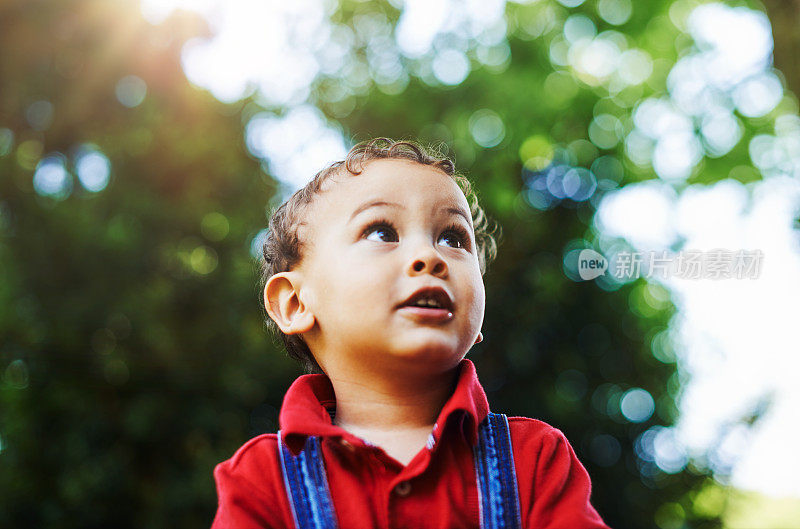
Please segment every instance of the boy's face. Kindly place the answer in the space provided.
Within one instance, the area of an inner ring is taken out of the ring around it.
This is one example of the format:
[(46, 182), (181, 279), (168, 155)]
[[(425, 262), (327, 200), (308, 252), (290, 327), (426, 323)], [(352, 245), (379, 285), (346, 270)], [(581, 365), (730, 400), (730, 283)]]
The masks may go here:
[[(326, 371), (344, 355), (364, 366), (447, 369), (458, 363), (474, 343), (481, 327), (485, 308), (485, 291), (478, 260), (470, 211), (466, 198), (456, 183), (439, 169), (405, 160), (380, 159), (368, 162), (360, 175), (335, 175), (315, 199), (307, 216), (308, 226), (300, 235), (306, 243), (303, 260), (298, 268), (302, 277), (300, 299), (314, 315), (316, 323), (304, 336), (319, 362)], [(403, 306), (425, 287), (443, 309)]]

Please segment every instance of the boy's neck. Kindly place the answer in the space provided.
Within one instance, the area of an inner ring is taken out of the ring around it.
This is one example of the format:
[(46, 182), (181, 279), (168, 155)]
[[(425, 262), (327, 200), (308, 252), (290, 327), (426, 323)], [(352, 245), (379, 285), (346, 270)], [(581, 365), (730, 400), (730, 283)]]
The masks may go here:
[(363, 369), (350, 371), (338, 365), (335, 369), (327, 369), (336, 397), (335, 424), (356, 435), (362, 435), (368, 432), (381, 433), (431, 430), (441, 410), (453, 392), (459, 371), (459, 366), (440, 372), (421, 375), (417, 372), (399, 376), (395, 373), (364, 373)]

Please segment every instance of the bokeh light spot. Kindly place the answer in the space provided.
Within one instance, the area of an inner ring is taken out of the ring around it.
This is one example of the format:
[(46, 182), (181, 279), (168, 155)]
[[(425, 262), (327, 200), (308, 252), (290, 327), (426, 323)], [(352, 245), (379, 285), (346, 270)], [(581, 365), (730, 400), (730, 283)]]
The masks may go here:
[(622, 181), (624, 174), (624, 168), (621, 162), (613, 155), (607, 155), (598, 158), (593, 162), (590, 169), (595, 176), (600, 180), (607, 180), (617, 184)]
[(493, 147), (499, 144), (505, 137), (505, 127), (501, 118), (494, 112), (488, 109), (481, 109), (472, 114), (469, 120), (469, 128), (472, 136), (476, 143), (485, 148)]
[(593, 38), (596, 34), (596, 28), (591, 19), (584, 15), (580, 14), (576, 14), (569, 17), (564, 23), (564, 36), (571, 44), (587, 38)]
[(219, 241), (223, 239), (228, 235), (229, 229), (229, 221), (223, 214), (216, 212), (205, 214), (201, 222), (201, 231), (205, 237), (211, 241)]
[(552, 30), (556, 24), (556, 13), (555, 6), (549, 4), (539, 3), (539, 5), (532, 9), (527, 9), (521, 10), (518, 14), (519, 18), (518, 23), (521, 35), (520, 36), (526, 40), (538, 37)]
[(660, 178), (670, 181), (678, 181), (687, 179), (691, 174), (694, 168), (702, 158), (704, 151), (696, 135), (692, 132), (679, 132), (663, 135), (656, 144), (653, 154), (653, 168)]
[(632, 14), (633, 6), (631, 0), (599, 0), (597, 7), (597, 11), (601, 18), (610, 24), (615, 25), (619, 25), (623, 24), (629, 20)]
[(654, 357), (661, 362), (666, 363), (673, 363), (677, 360), (674, 348), (668, 331), (661, 331), (655, 335), (651, 341), (651, 351)]
[(620, 49), (616, 42), (605, 32), (596, 38), (581, 40), (570, 47), (568, 54), (568, 62), (574, 69), (577, 76), (584, 82), (592, 86), (598, 86), (608, 78), (617, 68), (620, 57)]
[(476, 57), (481, 63), (492, 68), (492, 71), (497, 71), (496, 68), (507, 66), (511, 58), (511, 54), (509, 44), (502, 42), (493, 46), (478, 46), (476, 49)]
[(707, 153), (712, 156), (721, 156), (726, 154), (739, 142), (743, 135), (743, 128), (740, 122), (732, 113), (726, 111), (708, 112), (703, 118), (700, 130), (706, 145)]
[(565, 197), (578, 202), (584, 201), (591, 197), (597, 187), (595, 176), (587, 169), (580, 167), (576, 167), (568, 170), (564, 175), (562, 185)]
[(716, 517), (722, 515), (725, 511), (726, 505), (728, 498), (728, 492), (721, 487), (713, 485), (709, 485), (700, 490), (693, 503), (693, 508), (695, 512), (701, 516), (708, 517)]
[(126, 107), (131, 108), (138, 106), (144, 101), (147, 91), (147, 86), (144, 80), (137, 76), (133, 75), (124, 76), (117, 84), (115, 90), (118, 101)]
[(662, 286), (656, 283), (647, 283), (642, 290), (642, 298), (648, 306), (657, 311), (664, 310), (669, 307), (670, 301), (669, 292)]
[(588, 131), (590, 140), (598, 147), (602, 149), (610, 149), (617, 145), (623, 134), (623, 127), (619, 119), (612, 115), (608, 114), (600, 114), (593, 119), (589, 126)]
[(655, 404), (653, 399), (649, 392), (641, 388), (633, 388), (625, 392), (620, 402), (620, 410), (624, 417), (632, 422), (638, 423), (646, 421), (651, 417), (655, 410)]
[(91, 192), (97, 192), (101, 191), (107, 187), (110, 176), (110, 162), (104, 154), (92, 146), (86, 146), (79, 150), (75, 164), (75, 169), (79, 180), (83, 187)]
[(673, 429), (669, 428), (658, 427), (653, 442), (653, 452), (654, 460), (659, 469), (668, 474), (674, 474), (684, 469), (688, 462), (688, 457), (684, 447), (677, 438)]
[(552, 162), (554, 154), (554, 149), (548, 138), (542, 135), (535, 135), (526, 139), (520, 147), (520, 158), (526, 168), (532, 171), (540, 171), (547, 167)]
[(634, 450), (639, 460), (638, 464), (641, 474), (651, 477), (659, 471), (670, 474), (674, 474), (683, 470), (688, 462), (688, 457), (684, 447), (677, 438), (673, 429), (660, 426), (653, 426), (639, 435), (634, 442)]
[(41, 195), (50, 197), (59, 200), (66, 198), (72, 192), (72, 179), (70, 174), (66, 170), (63, 156), (59, 154), (55, 154), (47, 157), (38, 164), (33, 177), (33, 185), (36, 192)]
[(682, 506), (677, 503), (672, 502), (668, 503), (665, 503), (658, 507), (654, 517), (654, 520), (659, 529), (681, 529), (685, 527), (685, 523), (686, 513)]
[(571, 48), (570, 44), (565, 38), (558, 36), (551, 40), (549, 51), (550, 60), (553, 65), (562, 66), (566, 66), (569, 62), (568, 56)]
[(762, 73), (764, 74), (749, 78), (737, 86), (733, 93), (733, 98), (737, 108), (742, 115), (754, 118), (764, 116), (774, 108), (780, 101), (783, 95), (783, 87), (779, 79), (773, 73)]
[(203, 275), (209, 274), (216, 269), (218, 262), (218, 258), (216, 253), (212, 248), (202, 245), (193, 249), (189, 257), (189, 262), (193, 270), (197, 273)]
[(554, 197), (558, 199), (566, 198), (566, 194), (563, 185), (564, 176), (570, 168), (569, 166), (558, 164), (549, 167), (543, 174), (546, 185), (546, 190)]
[(584, 139), (578, 139), (568, 144), (567, 149), (575, 158), (577, 165), (584, 165), (591, 164), (598, 157), (598, 149), (591, 142)]
[(457, 85), (464, 81), (468, 75), (470, 70), (470, 66), (469, 59), (462, 51), (454, 49), (446, 49), (436, 55), (432, 63), (433, 73), (437, 80), (446, 85)]

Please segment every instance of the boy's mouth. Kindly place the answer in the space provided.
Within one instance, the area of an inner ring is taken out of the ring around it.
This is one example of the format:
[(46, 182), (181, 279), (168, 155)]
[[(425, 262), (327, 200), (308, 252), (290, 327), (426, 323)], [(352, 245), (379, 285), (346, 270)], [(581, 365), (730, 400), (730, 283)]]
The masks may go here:
[(409, 298), (399, 304), (398, 308), (412, 308), (424, 310), (421, 314), (425, 314), (428, 311), (432, 311), (451, 313), (454, 309), (453, 303), (450, 296), (444, 288), (440, 287), (423, 287), (414, 292)]

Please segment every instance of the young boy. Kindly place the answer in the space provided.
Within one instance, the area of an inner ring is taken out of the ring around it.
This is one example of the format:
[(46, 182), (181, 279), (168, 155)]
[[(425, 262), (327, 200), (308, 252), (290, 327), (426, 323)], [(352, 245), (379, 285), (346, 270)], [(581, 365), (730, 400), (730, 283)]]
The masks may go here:
[(469, 183), (447, 159), (439, 159), (413, 143), (379, 138), (353, 147), (346, 159), (325, 169), (274, 213), (264, 251), (264, 304), (270, 319), (279, 329), (290, 355), (301, 361), (309, 374), (299, 377), (287, 391), (279, 416), (280, 432), (254, 437), (214, 471), (220, 501), (213, 529), (336, 527), (347, 528), (524, 528), (608, 529), (589, 502), (590, 478), (561, 432), (537, 420), (491, 413), (472, 361), (464, 358), (471, 346), (479, 341), (485, 306), (483, 274), (497, 247)]

